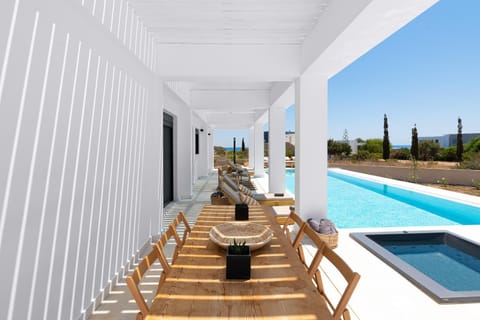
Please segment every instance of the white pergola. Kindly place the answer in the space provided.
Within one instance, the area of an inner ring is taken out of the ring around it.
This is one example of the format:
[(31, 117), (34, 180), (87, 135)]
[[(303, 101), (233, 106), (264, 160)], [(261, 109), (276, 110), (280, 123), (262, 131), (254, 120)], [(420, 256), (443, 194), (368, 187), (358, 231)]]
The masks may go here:
[(296, 107), (296, 207), (303, 217), (326, 217), (327, 190), (326, 183), (328, 125), (327, 121), (328, 101), (328, 79), (424, 11), (437, 1), (396, 1), (386, 0), (360, 1), (342, 0), (338, 1), (316, 0), (288, 1), (220, 1), (216, 0), (184, 1), (131, 0), (131, 6), (150, 31), (157, 49), (155, 71), (184, 101), (209, 129), (250, 129), (249, 138), (256, 175), (261, 177), (263, 170), (263, 125), (268, 120), (270, 135), (269, 192), (285, 192), (284, 158), (285, 109), (295, 103)]
[(161, 232), (163, 207), (163, 149), (162, 130), (163, 114), (167, 113), (174, 118), (174, 195), (176, 200), (192, 197), (194, 180), (208, 174), (213, 166), (213, 136), (204, 134), (200, 136), (201, 151), (196, 155), (193, 140), (196, 127), (210, 133), (215, 129), (249, 129), (249, 143), (256, 175), (263, 175), (263, 125), (269, 121), (270, 192), (283, 192), (285, 183), (284, 160), (285, 109), (294, 103), (296, 107), (296, 208), (303, 218), (327, 216), (327, 142), (328, 80), (358, 58), (433, 5), (437, 0), (55, 0), (1, 0), (0, 5), (0, 222), (0, 258), (2, 262), (0, 308), (5, 319), (85, 319), (101, 298), (150, 242), (151, 238)]

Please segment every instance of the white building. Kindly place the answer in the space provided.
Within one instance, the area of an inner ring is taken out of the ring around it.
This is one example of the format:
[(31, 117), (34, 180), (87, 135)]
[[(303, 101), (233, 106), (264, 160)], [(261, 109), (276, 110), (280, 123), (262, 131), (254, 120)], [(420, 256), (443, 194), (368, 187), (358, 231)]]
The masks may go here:
[[(442, 136), (418, 137), (418, 141), (431, 141), (435, 142), (439, 144), (441, 148), (446, 148), (457, 145), (457, 134), (446, 134)], [(462, 136), (462, 140), (464, 144), (468, 143), (469, 142), (473, 139), (480, 137), (480, 133), (463, 133)]]
[(213, 165), (212, 129), (250, 129), (249, 143), (256, 176), (263, 176), (263, 125), (269, 121), (270, 192), (283, 192), (285, 187), (285, 109), (296, 103), (296, 208), (305, 218), (327, 216), (327, 96), (329, 79), (434, 4), (437, 0), (361, 0), (236, 1), (82, 0), (1, 0), (0, 5), (0, 164), (0, 259), (2, 263), (0, 305), (3, 319), (80, 319), (88, 317), (96, 302), (143, 247), (162, 230), (162, 214), (164, 203), (191, 197), (194, 180), (211, 173)]
[(295, 145), (295, 132), (287, 131), (285, 134), (285, 141), (293, 145)]

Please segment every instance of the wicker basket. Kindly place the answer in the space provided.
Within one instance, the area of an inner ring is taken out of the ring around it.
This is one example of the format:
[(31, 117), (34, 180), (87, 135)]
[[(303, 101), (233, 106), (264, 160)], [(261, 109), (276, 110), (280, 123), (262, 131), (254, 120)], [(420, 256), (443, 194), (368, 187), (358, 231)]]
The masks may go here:
[(224, 197), (218, 198), (220, 197), (217, 197), (211, 196), (211, 204), (214, 205), (228, 205), (230, 204), (228, 198)]
[(327, 234), (317, 233), (321, 240), (325, 242), (329, 248), (330, 247), (332, 249), (336, 248), (338, 245), (338, 231), (337, 233), (331, 234)]

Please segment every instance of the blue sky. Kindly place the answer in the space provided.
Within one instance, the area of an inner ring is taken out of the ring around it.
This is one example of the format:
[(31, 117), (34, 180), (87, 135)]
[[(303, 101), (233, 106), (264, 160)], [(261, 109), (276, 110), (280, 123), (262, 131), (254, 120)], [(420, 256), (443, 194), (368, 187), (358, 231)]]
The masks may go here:
[[(462, 118), (464, 133), (480, 132), (480, 0), (440, 0), (437, 4), (329, 80), (329, 137), (341, 140), (346, 129), (350, 139), (359, 138), (366, 139), (383, 137), (383, 114), (388, 115), (390, 141), (394, 144), (410, 144), (411, 129), (415, 123), (420, 136), (434, 136), (457, 132), (457, 117)], [(233, 136), (239, 141), (244, 137), (248, 146), (248, 130), (215, 131), (214, 145), (231, 146)], [(295, 131), (294, 106), (287, 110), (286, 130)]]

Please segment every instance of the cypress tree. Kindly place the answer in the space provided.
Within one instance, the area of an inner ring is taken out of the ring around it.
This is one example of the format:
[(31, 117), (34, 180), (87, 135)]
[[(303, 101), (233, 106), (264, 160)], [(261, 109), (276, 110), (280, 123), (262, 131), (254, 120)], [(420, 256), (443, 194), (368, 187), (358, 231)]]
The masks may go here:
[(383, 159), (385, 160), (389, 159), (390, 155), (390, 144), (389, 139), (388, 124), (388, 120), (386, 114), (384, 114), (384, 128), (383, 147)]
[(462, 125), (462, 121), (460, 117), (458, 119), (458, 129), (457, 136), (456, 155), (458, 163), (463, 161), (463, 154), (464, 150), (463, 143), (463, 137), (462, 130), (463, 126)]
[(412, 157), (416, 160), (418, 160), (419, 156), (418, 141), (418, 132), (416, 126), (416, 124), (414, 124), (414, 128), (412, 128), (412, 134), (411, 149), (411, 153)]
[(236, 161), (236, 139), (234, 136), (233, 141), (233, 162), (235, 165)]
[(242, 138), (241, 149), (242, 152), (246, 151), (245, 150), (245, 145), (244, 138)]

